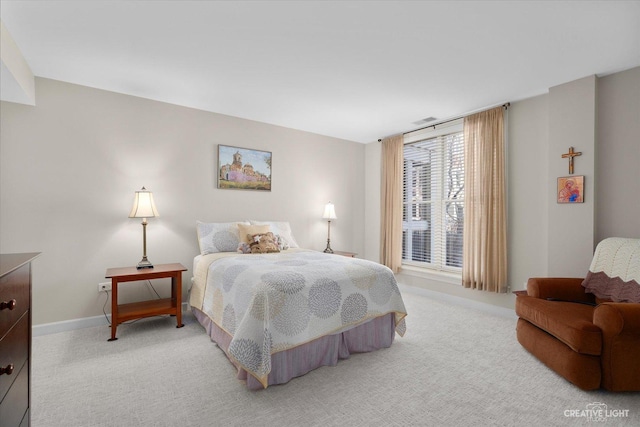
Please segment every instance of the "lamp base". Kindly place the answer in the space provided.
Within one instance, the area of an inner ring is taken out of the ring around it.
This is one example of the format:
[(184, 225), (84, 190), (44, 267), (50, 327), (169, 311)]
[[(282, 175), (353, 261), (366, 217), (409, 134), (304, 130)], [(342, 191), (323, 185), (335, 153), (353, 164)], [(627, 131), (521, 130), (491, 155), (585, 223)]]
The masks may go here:
[(327, 246), (324, 251), (324, 253), (332, 253), (330, 254), (334, 253), (334, 252), (330, 246), (330, 241), (328, 238), (327, 242)]
[(143, 259), (137, 264), (136, 268), (139, 269), (152, 268), (154, 267), (152, 263), (145, 257), (143, 257)]

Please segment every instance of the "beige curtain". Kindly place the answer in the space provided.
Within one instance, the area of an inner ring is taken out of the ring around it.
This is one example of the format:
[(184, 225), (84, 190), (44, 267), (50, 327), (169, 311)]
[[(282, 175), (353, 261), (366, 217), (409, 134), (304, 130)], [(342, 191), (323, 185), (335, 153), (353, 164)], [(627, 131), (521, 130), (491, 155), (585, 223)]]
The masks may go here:
[(465, 160), (465, 189), (463, 262), (462, 281), (464, 287), (492, 292), (505, 293), (507, 288), (506, 215), (505, 170), (504, 117), (503, 106), (466, 117), (464, 121)]
[(403, 166), (403, 134), (391, 137), (382, 140), (382, 178), (381, 201), (381, 262), (388, 267), (395, 273), (399, 271), (402, 261), (402, 214), (403, 210), (402, 201)]

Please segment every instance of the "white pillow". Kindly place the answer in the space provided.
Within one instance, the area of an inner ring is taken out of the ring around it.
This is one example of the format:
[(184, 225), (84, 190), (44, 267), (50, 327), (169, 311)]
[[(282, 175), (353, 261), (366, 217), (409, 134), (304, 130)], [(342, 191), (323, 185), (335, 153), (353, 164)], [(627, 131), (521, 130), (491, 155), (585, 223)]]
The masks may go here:
[(286, 240), (286, 242), (290, 248), (298, 248), (299, 246), (293, 236), (289, 222), (283, 221), (279, 222), (275, 221), (260, 221), (250, 220), (251, 225), (270, 225), (270, 231), (275, 235), (279, 235), (282, 239)]
[(238, 224), (249, 224), (245, 222), (211, 223), (197, 221), (197, 233), (201, 255), (220, 252), (236, 252), (240, 242), (238, 228)]

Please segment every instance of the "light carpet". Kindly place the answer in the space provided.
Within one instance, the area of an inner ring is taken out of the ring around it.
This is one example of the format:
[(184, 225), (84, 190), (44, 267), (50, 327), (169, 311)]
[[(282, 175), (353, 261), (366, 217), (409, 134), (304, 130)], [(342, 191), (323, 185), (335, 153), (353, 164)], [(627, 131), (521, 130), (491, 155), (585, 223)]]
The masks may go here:
[[(541, 364), (516, 342), (514, 320), (412, 294), (404, 293), (408, 313), (406, 337), (397, 337), (393, 347), (371, 353), (354, 355), (332, 367), (324, 367), (284, 384), (253, 393), (235, 378), (235, 369), (190, 313), (184, 316), (185, 327), (177, 330), (174, 317), (149, 319), (118, 327), (118, 341), (108, 342), (109, 327), (95, 327), (33, 338), (32, 397), (32, 423), (33, 427), (72, 426), (247, 426), (521, 426), (640, 425), (640, 393), (583, 392)], [(587, 419), (582, 411), (594, 403), (604, 403), (611, 414), (624, 415), (599, 421)]]

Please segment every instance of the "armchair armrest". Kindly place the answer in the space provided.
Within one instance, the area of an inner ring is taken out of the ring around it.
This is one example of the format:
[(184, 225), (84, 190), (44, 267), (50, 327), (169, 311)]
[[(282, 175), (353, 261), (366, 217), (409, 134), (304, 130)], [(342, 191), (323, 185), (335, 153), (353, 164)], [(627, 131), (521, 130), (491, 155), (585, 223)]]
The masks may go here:
[(581, 285), (583, 280), (582, 278), (530, 278), (527, 283), (527, 294), (536, 298), (547, 299), (551, 298), (566, 301), (593, 303), (595, 302), (595, 295), (585, 292), (585, 288)]
[[(600, 328), (604, 334), (618, 335), (629, 334), (634, 335), (636, 340), (640, 335), (640, 303), (619, 303), (607, 302), (599, 305), (594, 309), (593, 323)], [(640, 339), (638, 342), (640, 349)]]
[(602, 365), (602, 386), (611, 391), (640, 391), (640, 365), (638, 361), (640, 357), (640, 303), (603, 303), (594, 308), (593, 323), (601, 329), (603, 342), (601, 357)]

